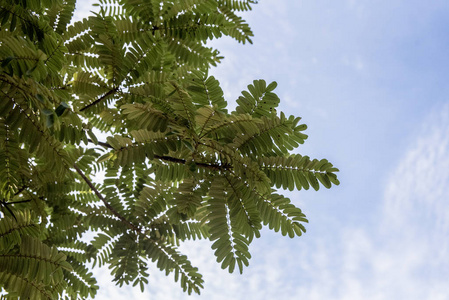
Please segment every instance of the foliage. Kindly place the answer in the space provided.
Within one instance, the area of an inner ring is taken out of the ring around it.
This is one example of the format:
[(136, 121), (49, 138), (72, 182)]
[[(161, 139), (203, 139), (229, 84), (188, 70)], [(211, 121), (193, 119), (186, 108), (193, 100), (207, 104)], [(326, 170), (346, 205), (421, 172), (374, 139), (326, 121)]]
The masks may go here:
[[(237, 12), (250, 10), (255, 1), (175, 0), (168, 1), (118, 0), (101, 0), (99, 12), (81, 21), (71, 23), (76, 0), (0, 0), (0, 192), (2, 212), (0, 222), (0, 287), (9, 299), (82, 299), (95, 296), (98, 285), (89, 270), (92, 266), (108, 265), (116, 283), (138, 285), (143, 289), (148, 280), (147, 266), (150, 261), (167, 274), (172, 274), (184, 291), (199, 293), (203, 285), (202, 277), (186, 257), (177, 250), (178, 243), (190, 239), (209, 239), (218, 261), (224, 269), (242, 271), (250, 259), (248, 246), (265, 225), (282, 235), (299, 236), (304, 232), (305, 215), (287, 198), (277, 193), (277, 189), (327, 188), (339, 183), (335, 174), (338, 170), (325, 159), (317, 160), (291, 152), (307, 138), (299, 117), (289, 116), (276, 110), (280, 100), (274, 92), (276, 84), (257, 79), (238, 97), (236, 110), (229, 112), (219, 82), (207, 72), (220, 61), (219, 52), (207, 46), (206, 41), (226, 35), (242, 43), (251, 42), (252, 31)], [(103, 184), (94, 184), (91, 179), (99, 172), (105, 172)], [(84, 236), (92, 231), (95, 235), (91, 242)]]

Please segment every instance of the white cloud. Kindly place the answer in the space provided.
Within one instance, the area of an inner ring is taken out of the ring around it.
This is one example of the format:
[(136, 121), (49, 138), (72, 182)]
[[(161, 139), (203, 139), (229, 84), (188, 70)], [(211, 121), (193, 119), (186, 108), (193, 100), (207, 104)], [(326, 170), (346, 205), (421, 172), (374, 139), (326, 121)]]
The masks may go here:
[(89, 12), (94, 11), (98, 12), (100, 8), (92, 6), (93, 3), (97, 3), (89, 0), (78, 0), (76, 4), (76, 9), (74, 14), (73, 19), (74, 22), (79, 21), (93, 14)]
[(346, 3), (347, 7), (359, 18), (363, 18), (366, 14), (366, 1), (354, 0), (347, 0)]
[[(449, 233), (449, 115), (449, 105), (446, 105), (436, 113), (431, 114), (421, 129), (416, 129), (416, 139), (392, 173), (385, 188), (385, 193), (382, 205), (383, 209), (378, 217), (378, 224), (377, 228), (354, 228), (347, 228), (339, 234), (340, 245), (329, 245), (324, 254), (336, 260), (340, 259), (342, 263), (338, 265), (317, 266), (316, 272), (320, 273), (332, 270), (331, 280), (317, 280), (308, 287), (301, 288), (300, 295), (306, 299), (447, 299), (449, 295), (446, 281), (449, 274), (449, 260), (448, 256), (449, 244), (447, 237)], [(336, 257), (333, 251), (327, 250), (331, 247), (340, 248), (340, 257)], [(321, 288), (332, 284), (338, 282), (334, 289)]]
[[(448, 196), (449, 172), (449, 108), (446, 106), (438, 112), (433, 113), (428, 119), (424, 127), (416, 132), (417, 137), (415, 146), (406, 155), (403, 161), (392, 175), (386, 192), (387, 202), (385, 208), (385, 214), (388, 218), (388, 222), (404, 222), (404, 216), (412, 215), (417, 218), (415, 222), (432, 222), (434, 226), (433, 230), (446, 231), (449, 229), (449, 215), (448, 202), (442, 200)], [(409, 201), (411, 196), (415, 201)]]
[[(447, 255), (449, 246), (447, 237), (449, 233), (449, 124), (449, 105), (445, 105), (438, 113), (431, 114), (421, 129), (416, 130), (416, 138), (411, 146), (390, 176), (385, 191), (382, 214), (378, 216), (379, 224), (374, 230), (346, 229), (341, 238), (343, 242), (344, 265), (348, 272), (340, 272), (344, 287), (338, 289), (339, 298), (332, 299), (434, 299), (433, 297), (449, 297), (449, 292), (444, 284), (449, 274), (449, 260)], [(362, 291), (366, 294), (354, 296)]]
[(345, 57), (342, 59), (342, 63), (346, 66), (358, 72), (363, 71), (365, 68), (365, 63), (361, 56), (359, 55), (357, 55), (354, 57), (348, 58), (350, 57)]

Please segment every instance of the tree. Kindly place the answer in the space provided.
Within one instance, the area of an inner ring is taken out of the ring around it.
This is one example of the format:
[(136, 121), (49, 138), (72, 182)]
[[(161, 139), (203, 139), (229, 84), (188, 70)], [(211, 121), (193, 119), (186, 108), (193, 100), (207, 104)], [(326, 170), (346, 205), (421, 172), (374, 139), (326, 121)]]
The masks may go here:
[[(0, 287), (9, 299), (82, 299), (95, 296), (98, 286), (89, 268), (109, 264), (116, 283), (139, 285), (142, 290), (148, 281), (147, 264), (152, 260), (161, 271), (174, 275), (184, 291), (199, 293), (204, 284), (200, 273), (177, 248), (180, 242), (190, 239), (208, 239), (222, 269), (242, 271), (250, 259), (248, 246), (264, 226), (289, 237), (300, 236), (305, 230), (306, 216), (290, 200), (277, 192), (280, 188), (292, 190), (328, 188), (339, 182), (335, 174), (338, 170), (325, 159), (317, 160), (291, 152), (307, 138), (299, 117), (288, 116), (276, 110), (280, 100), (274, 92), (277, 83), (254, 80), (237, 100), (236, 110), (229, 112), (218, 81), (207, 70), (221, 61), (219, 52), (207, 46), (206, 41), (227, 35), (242, 43), (251, 42), (252, 31), (238, 13), (249, 9), (257, 1), (203, 0), (101, 0), (99, 12), (71, 25), (76, 0), (0, 0), (0, 98), (0, 166)], [(106, 177), (101, 184), (94, 183), (92, 177), (103, 171)], [(91, 240), (85, 238), (87, 233), (95, 235)]]

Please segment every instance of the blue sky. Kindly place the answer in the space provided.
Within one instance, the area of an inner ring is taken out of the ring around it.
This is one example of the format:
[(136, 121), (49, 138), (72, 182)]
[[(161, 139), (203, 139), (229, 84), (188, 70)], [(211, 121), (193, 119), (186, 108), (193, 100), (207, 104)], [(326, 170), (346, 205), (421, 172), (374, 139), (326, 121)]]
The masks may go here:
[(170, 276), (166, 277), (154, 268), (144, 295), (137, 289), (115, 287), (104, 271), (96, 271), (101, 287), (97, 299), (224, 299), (413, 299), (449, 299), (449, 290), (446, 286), (449, 272), (449, 108), (447, 79), (449, 71), (449, 1), (364, 0), (324, 1), (265, 0), (254, 6), (253, 11), (244, 15), (255, 32), (254, 45), (241, 45), (227, 38), (213, 43), (225, 57), (224, 62), (211, 72), (221, 83), (229, 104), (233, 103), (243, 89), (255, 79), (278, 82), (277, 92), (281, 99), (281, 110), (302, 117), (308, 128), (309, 139), (296, 151), (317, 158), (327, 158), (340, 168), (340, 186), (327, 190), (286, 193), (308, 216), (310, 223), (304, 236), (292, 239), (267, 231), (250, 247), (253, 257), (243, 275), (230, 274), (220, 269), (207, 242), (196, 242), (183, 245), (183, 249), (203, 273), (206, 283), (201, 296), (186, 296)]

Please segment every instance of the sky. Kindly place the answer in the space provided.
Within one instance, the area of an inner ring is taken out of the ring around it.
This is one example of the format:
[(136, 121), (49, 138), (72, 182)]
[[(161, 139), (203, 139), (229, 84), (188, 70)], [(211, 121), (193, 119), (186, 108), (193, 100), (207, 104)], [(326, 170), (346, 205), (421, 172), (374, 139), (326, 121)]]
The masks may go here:
[[(326, 158), (339, 168), (340, 185), (329, 190), (284, 192), (308, 216), (307, 232), (302, 237), (291, 239), (267, 230), (250, 247), (252, 258), (244, 274), (229, 274), (216, 263), (208, 241), (186, 242), (181, 248), (204, 275), (205, 287), (200, 296), (186, 296), (171, 275), (167, 277), (152, 266), (148, 286), (143, 294), (139, 288), (116, 288), (105, 270), (95, 270), (101, 288), (96, 299), (217, 299), (296, 299), (315, 300), (388, 299), (431, 300), (449, 299), (447, 284), (449, 273), (449, 87), (446, 82), (449, 74), (449, 2), (436, 0), (341, 0), (261, 0), (245, 17), (255, 33), (252, 45), (243, 45), (225, 38), (212, 43), (226, 59), (210, 72), (220, 81), (230, 106), (252, 80), (277, 81), (282, 111), (300, 117), (308, 127), (308, 140), (295, 151), (316, 158)], [(80, 0), (77, 16), (83, 16), (90, 7)]]

